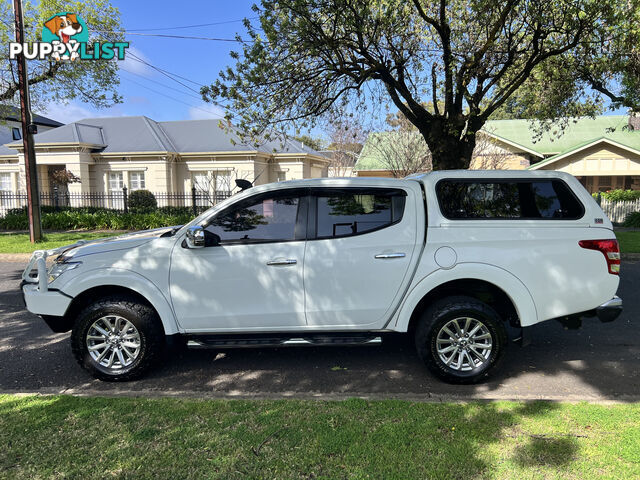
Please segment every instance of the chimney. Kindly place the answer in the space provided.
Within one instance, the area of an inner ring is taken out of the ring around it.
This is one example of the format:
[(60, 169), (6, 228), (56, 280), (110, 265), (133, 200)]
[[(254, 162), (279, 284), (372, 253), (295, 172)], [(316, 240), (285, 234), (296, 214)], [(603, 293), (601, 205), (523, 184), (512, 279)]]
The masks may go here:
[(628, 121), (628, 125), (630, 130), (632, 131), (636, 131), (640, 130), (640, 117), (637, 112), (632, 112), (629, 116)]

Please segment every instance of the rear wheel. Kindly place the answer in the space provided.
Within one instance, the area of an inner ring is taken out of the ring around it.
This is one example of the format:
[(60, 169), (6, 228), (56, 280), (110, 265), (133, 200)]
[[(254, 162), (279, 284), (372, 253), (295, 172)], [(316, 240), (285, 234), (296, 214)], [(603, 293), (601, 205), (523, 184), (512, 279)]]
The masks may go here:
[(79, 364), (96, 378), (108, 381), (124, 381), (138, 378), (151, 368), (164, 349), (165, 340), (160, 321), (156, 313), (150, 306), (140, 303), (134, 299), (122, 296), (103, 298), (82, 310), (75, 322), (71, 337), (72, 350)]
[(503, 321), (492, 307), (474, 298), (463, 296), (451, 296), (436, 302), (426, 309), (421, 318), (415, 334), (416, 346), (419, 356), (430, 370), (440, 378), (450, 383), (466, 384), (479, 382), (486, 378), (502, 357), (507, 344), (507, 337)]

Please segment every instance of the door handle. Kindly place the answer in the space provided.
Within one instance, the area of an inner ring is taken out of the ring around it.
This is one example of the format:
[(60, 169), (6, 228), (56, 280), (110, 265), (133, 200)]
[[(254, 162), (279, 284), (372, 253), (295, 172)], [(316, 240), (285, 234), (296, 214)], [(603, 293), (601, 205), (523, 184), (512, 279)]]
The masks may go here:
[(276, 259), (274, 260), (268, 261), (267, 264), (269, 266), (281, 266), (294, 265), (298, 264), (296, 259)]
[(399, 252), (396, 253), (380, 254), (374, 256), (375, 259), (386, 259), (403, 258), (405, 257), (405, 253)]

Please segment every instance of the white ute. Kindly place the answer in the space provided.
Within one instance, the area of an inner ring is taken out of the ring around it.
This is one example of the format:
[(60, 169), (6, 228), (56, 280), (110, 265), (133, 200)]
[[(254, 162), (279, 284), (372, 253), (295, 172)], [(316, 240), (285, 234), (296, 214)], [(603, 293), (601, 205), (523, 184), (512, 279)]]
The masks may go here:
[(402, 179), (358, 178), (290, 181), (249, 188), (215, 206), (184, 226), (142, 232), (35, 253), (25, 271), (21, 286), (28, 311), (40, 315), (55, 332), (71, 331), (72, 350), (80, 365), (101, 380), (128, 380), (141, 376), (162, 353), (167, 343), (214, 349), (257, 346), (372, 344), (388, 334), (400, 332), (412, 335), (421, 359), (432, 372), (450, 383), (472, 383), (483, 379), (499, 361), (508, 345), (507, 324), (520, 330), (522, 343), (526, 343), (528, 326), (555, 318), (570, 328), (580, 326), (582, 317), (597, 316), (603, 321), (613, 321), (622, 311), (622, 301), (615, 295), (619, 282), (620, 253), (611, 222), (576, 178), (560, 172), (486, 171), (441, 171)]

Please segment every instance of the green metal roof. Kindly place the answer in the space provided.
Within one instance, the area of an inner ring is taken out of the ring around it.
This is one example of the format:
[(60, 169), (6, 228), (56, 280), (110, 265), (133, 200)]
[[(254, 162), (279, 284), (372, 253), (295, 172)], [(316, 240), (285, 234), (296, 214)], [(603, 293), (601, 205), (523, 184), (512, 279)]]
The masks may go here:
[[(562, 132), (560, 128), (550, 130), (537, 139), (530, 120), (500, 120), (488, 121), (482, 129), (491, 135), (527, 150), (536, 152), (542, 156), (558, 156), (577, 149), (600, 139), (608, 139), (616, 143), (640, 151), (640, 131), (633, 131), (625, 127), (628, 123), (628, 115), (607, 115), (594, 118), (578, 118), (569, 121), (569, 125)], [(355, 166), (355, 170), (366, 170), (385, 169), (376, 148), (371, 145), (373, 141), (384, 141), (385, 136), (392, 135), (394, 132), (379, 132), (371, 134), (365, 143), (360, 156)]]
[(580, 118), (571, 120), (563, 132), (560, 128), (553, 129), (536, 139), (530, 120), (502, 120), (488, 121), (482, 130), (545, 155), (558, 154), (574, 148), (579, 144), (588, 143), (599, 138), (608, 138), (619, 143), (636, 149), (640, 149), (640, 132), (630, 130), (624, 127), (628, 122), (628, 115), (609, 115), (592, 118)]

